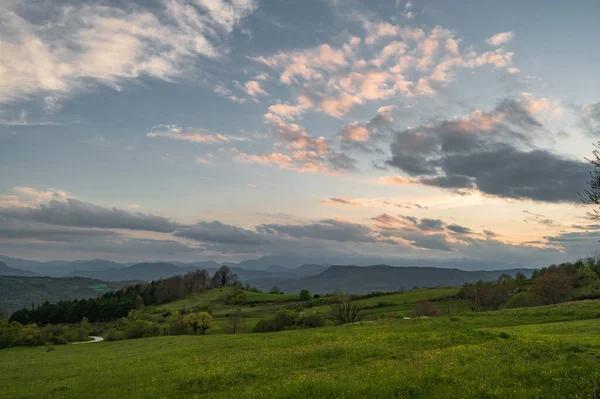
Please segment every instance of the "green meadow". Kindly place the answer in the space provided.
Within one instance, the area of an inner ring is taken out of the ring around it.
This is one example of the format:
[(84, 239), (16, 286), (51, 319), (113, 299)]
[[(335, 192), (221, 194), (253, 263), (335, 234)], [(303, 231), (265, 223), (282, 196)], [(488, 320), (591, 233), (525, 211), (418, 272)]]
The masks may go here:
[[(211, 307), (216, 326), (205, 336), (167, 336), (80, 345), (58, 345), (49, 351), (44, 347), (17, 347), (0, 350), (0, 398), (378, 398), (595, 398), (600, 391), (600, 300), (570, 302), (557, 305), (486, 312), (470, 312), (454, 297), (458, 288), (436, 288), (396, 293), (363, 299), (364, 309), (358, 323), (258, 334), (249, 332), (259, 319), (271, 316), (277, 309), (298, 300), (295, 296), (248, 293), (253, 305), (225, 305), (218, 298), (224, 293), (214, 290), (205, 295), (144, 309), (149, 313)], [(243, 315), (243, 333), (233, 335), (226, 330), (226, 314), (239, 307)], [(438, 310), (439, 316), (427, 318), (412, 317), (416, 302), (428, 298)], [(325, 314), (330, 306), (324, 304), (311, 309)]]

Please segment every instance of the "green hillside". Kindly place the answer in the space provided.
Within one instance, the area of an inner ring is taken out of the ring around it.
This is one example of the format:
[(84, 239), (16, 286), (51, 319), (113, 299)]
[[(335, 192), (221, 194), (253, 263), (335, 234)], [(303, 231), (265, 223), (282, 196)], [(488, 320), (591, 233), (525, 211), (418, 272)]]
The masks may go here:
[[(534, 308), (485, 312), (470, 312), (430, 318), (376, 318), (367, 315), (363, 321), (347, 325), (264, 334), (211, 334), (204, 336), (168, 336), (84, 345), (63, 345), (48, 353), (44, 347), (3, 349), (0, 359), (1, 398), (28, 398), (33, 397), (66, 398), (126, 397), (131, 398), (256, 398), (260, 397), (279, 398), (347, 397), (462, 398), (589, 398), (600, 382), (597, 356), (600, 350), (599, 322), (600, 300), (590, 300)], [(427, 297), (427, 289), (367, 299), (366, 304), (376, 304), (378, 299), (397, 303), (397, 310), (388, 309), (397, 316), (403, 313), (404, 302)], [(264, 314), (275, 303), (266, 303), (253, 309)], [(442, 294), (441, 289), (429, 291), (432, 299)], [(191, 306), (192, 301), (168, 306)]]
[(12, 311), (35, 304), (38, 305), (46, 301), (53, 303), (63, 300), (68, 300), (95, 297), (107, 292), (114, 290), (127, 284), (124, 282), (106, 282), (94, 279), (77, 277), (63, 278), (57, 278), (37, 276), (35, 277), (13, 276), (0, 276), (0, 308), (6, 309)]

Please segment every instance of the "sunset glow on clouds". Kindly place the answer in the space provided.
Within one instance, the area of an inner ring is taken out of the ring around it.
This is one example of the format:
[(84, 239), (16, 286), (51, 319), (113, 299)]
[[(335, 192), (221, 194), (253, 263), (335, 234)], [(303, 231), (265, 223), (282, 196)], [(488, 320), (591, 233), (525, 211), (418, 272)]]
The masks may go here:
[[(377, 4), (316, 0), (279, 5), (257, 0), (170, 0), (98, 5), (58, 0), (49, 2), (9, 2), (0, 6), (0, 164), (4, 172), (0, 178), (0, 254), (45, 259), (103, 257), (113, 259), (233, 260), (310, 252), (319, 258), (356, 260), (377, 254), (391, 261), (397, 258), (433, 259), (460, 258), (521, 263), (527, 267), (595, 254), (600, 229), (585, 218), (586, 209), (577, 196), (589, 178), (589, 157), (600, 132), (600, 98), (591, 88), (600, 85), (594, 66), (600, 64), (599, 55), (588, 53), (600, 31), (592, 16), (600, 10), (592, 3), (576, 12), (567, 5), (545, 5), (543, 15), (535, 4), (518, 4), (524, 18), (520, 23), (500, 13), (488, 4), (390, 1)], [(571, 46), (556, 32), (569, 32), (578, 41)], [(460, 16), (448, 8), (468, 6), (468, 15)]]

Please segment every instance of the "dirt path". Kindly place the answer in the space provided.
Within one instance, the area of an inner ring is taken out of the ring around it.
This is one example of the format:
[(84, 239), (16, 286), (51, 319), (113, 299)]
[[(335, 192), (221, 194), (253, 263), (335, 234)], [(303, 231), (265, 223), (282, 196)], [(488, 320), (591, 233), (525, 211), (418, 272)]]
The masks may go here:
[(101, 337), (97, 336), (90, 336), (89, 338), (93, 339), (91, 341), (73, 342), (70, 344), (80, 344), (95, 343), (104, 341), (105, 340)]

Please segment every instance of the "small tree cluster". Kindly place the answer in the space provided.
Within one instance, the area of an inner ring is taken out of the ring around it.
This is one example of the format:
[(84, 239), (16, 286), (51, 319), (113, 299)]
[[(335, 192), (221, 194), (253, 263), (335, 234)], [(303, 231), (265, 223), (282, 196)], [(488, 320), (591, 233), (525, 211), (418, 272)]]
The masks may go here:
[(342, 301), (344, 302), (333, 303), (331, 311), (331, 318), (335, 321), (341, 324), (357, 322), (358, 317), (363, 308), (363, 303), (356, 301)]

